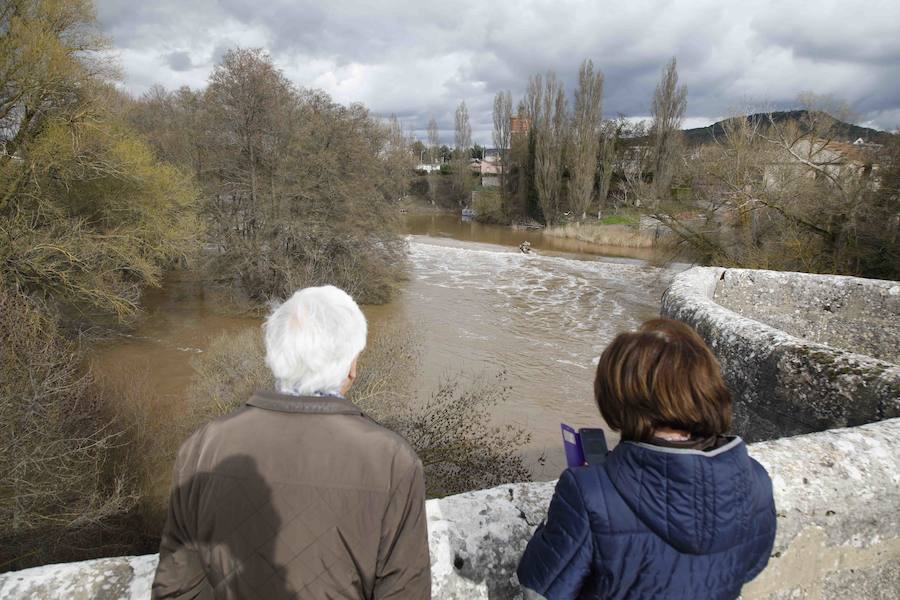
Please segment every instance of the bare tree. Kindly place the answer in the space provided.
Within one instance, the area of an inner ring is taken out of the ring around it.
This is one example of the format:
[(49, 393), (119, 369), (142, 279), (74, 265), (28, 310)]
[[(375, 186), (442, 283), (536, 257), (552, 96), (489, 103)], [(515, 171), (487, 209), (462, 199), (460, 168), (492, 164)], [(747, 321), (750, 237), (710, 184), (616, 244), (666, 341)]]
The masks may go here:
[(238, 226), (248, 235), (261, 221), (257, 213), (264, 212), (272, 216), (277, 207), (277, 194), (274, 187), (284, 156), (283, 149), (289, 129), (286, 125), (293, 98), (293, 87), (273, 63), (270, 56), (260, 49), (237, 48), (227, 52), (220, 63), (213, 70), (206, 93), (206, 101), (216, 125), (212, 142), (216, 147), (214, 170), (221, 184), (217, 196), (228, 204), (229, 209), (239, 209), (242, 218)]
[(208, 122), (206, 107), (203, 102), (203, 92), (192, 90), (185, 85), (174, 91), (169, 91), (159, 85), (154, 85), (136, 101), (131, 101), (126, 112), (129, 120), (153, 146), (158, 156), (162, 159), (173, 164), (189, 167), (197, 179), (202, 178), (207, 167), (210, 145), (204, 137), (214, 128), (214, 124)]
[(508, 168), (509, 154), (511, 143), (511, 133), (512, 103), (511, 92), (507, 91), (498, 92), (494, 99), (493, 118), (493, 142), (499, 154), (500, 160), (500, 184), (501, 194), (506, 194), (506, 173)]
[(541, 113), (534, 125), (535, 135), (535, 182), (538, 198), (545, 221), (550, 225), (558, 220), (562, 182), (563, 166), (563, 151), (565, 143), (566, 125), (566, 101), (564, 89), (554, 72), (550, 71), (546, 74), (544, 90), (542, 94)]
[(512, 153), (515, 157), (517, 170), (516, 189), (517, 203), (521, 214), (540, 218), (540, 202), (538, 196), (536, 184), (536, 168), (535, 153), (537, 142), (537, 132), (543, 108), (543, 76), (539, 73), (530, 76), (525, 96), (518, 108), (518, 117), (524, 121), (526, 134), (514, 136), (513, 144), (514, 148)]
[(543, 108), (543, 76), (539, 73), (530, 76), (527, 89), (524, 103), (525, 115), (532, 127), (539, 121)]
[(472, 145), (471, 129), (468, 110), (465, 101), (461, 101), (456, 110), (455, 119), (454, 176), (454, 183), (457, 191), (462, 198), (467, 194), (470, 176), (469, 161), (469, 152)]
[(89, 95), (84, 93), (99, 82), (109, 83), (116, 73), (114, 66), (105, 57), (109, 42), (99, 33), (93, 3), (89, 0), (69, 0), (65, 2), (50, 2), (34, 0), (4, 0), (0, 5), (0, 111), (0, 146), (6, 150), (0, 153), (0, 167), (43, 130), (46, 119), (63, 110), (85, 108)]
[[(440, 138), (438, 125), (433, 115), (428, 122), (427, 135), (429, 164), (433, 165), (436, 164), (441, 155), (440, 146)], [(436, 174), (429, 171), (426, 177), (428, 185), (429, 197), (432, 206), (436, 206), (437, 188)]]
[(392, 113), (386, 126), (386, 137), (383, 151), (386, 176), (381, 188), (391, 200), (399, 200), (405, 195), (409, 187), (408, 174), (412, 172), (415, 166), (418, 157), (413, 154), (411, 137), (405, 130), (396, 115)]
[(651, 107), (652, 124), (651, 133), (653, 140), (653, 203), (668, 199), (677, 161), (677, 156), (681, 139), (680, 130), (687, 104), (687, 89), (685, 85), (679, 85), (676, 60), (674, 56), (663, 70), (661, 79), (656, 88)]
[(386, 124), (373, 119), (363, 105), (339, 106), (323, 91), (294, 89), (263, 51), (240, 49), (229, 52), (212, 73), (204, 98), (212, 125), (207, 139), (211, 145), (208, 173), (201, 181), (205, 193), (209, 240), (220, 250), (205, 257), (213, 280), (252, 303), (286, 295), (295, 288), (326, 283), (337, 285), (368, 302), (383, 302), (390, 296), (403, 259), (402, 240), (395, 235), (393, 203), (406, 191), (414, 165), (408, 139), (395, 119)]
[(432, 164), (436, 163), (438, 158), (440, 155), (440, 138), (438, 125), (434, 117), (432, 116), (429, 121), (427, 128), (427, 138), (429, 162)]
[(0, 463), (0, 559), (5, 569), (33, 566), (49, 559), (64, 560), (105, 549), (114, 551), (122, 532), (116, 526), (137, 502), (130, 473), (114, 462), (115, 448), (123, 443), (123, 428), (105, 413), (104, 399), (98, 396), (91, 373), (84, 371), (85, 353), (61, 334), (58, 323), (32, 298), (0, 288)]
[[(728, 266), (836, 273), (870, 276), (897, 276), (897, 250), (896, 191), (885, 185), (892, 162), (889, 147), (858, 148), (836, 142), (835, 119), (820, 111), (799, 111), (795, 113), (741, 115), (725, 121), (716, 140), (695, 150), (686, 164), (692, 181), (692, 205), (658, 206), (653, 215), (676, 234), (677, 239), (700, 261)], [(684, 219), (684, 211), (690, 211), (692, 218)], [(875, 165), (881, 165), (877, 176)]]
[(580, 214), (582, 219), (586, 218), (587, 210), (590, 205), (593, 193), (600, 140), (600, 127), (602, 108), (603, 76), (601, 71), (594, 72), (593, 63), (587, 58), (581, 65), (579, 73), (579, 85), (575, 95), (575, 102), (570, 141), (569, 164), (570, 169), (569, 190), (569, 200), (576, 215)]

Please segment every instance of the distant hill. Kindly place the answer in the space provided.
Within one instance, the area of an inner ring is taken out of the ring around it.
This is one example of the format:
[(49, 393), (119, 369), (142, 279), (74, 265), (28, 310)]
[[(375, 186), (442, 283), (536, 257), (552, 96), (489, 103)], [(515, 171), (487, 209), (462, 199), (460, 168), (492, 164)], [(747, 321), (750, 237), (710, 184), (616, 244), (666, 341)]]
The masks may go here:
[[(865, 142), (884, 143), (893, 137), (892, 133), (859, 126), (838, 120), (834, 130), (836, 141), (853, 142), (861, 137)], [(710, 142), (724, 135), (724, 121), (720, 121), (705, 127), (682, 130), (688, 143), (692, 145)], [(808, 113), (804, 110), (796, 110), (792, 111), (780, 111), (771, 113), (772, 117), (777, 124), (792, 120), (799, 120)], [(752, 122), (767, 121), (769, 117), (769, 113), (755, 113), (746, 118)]]

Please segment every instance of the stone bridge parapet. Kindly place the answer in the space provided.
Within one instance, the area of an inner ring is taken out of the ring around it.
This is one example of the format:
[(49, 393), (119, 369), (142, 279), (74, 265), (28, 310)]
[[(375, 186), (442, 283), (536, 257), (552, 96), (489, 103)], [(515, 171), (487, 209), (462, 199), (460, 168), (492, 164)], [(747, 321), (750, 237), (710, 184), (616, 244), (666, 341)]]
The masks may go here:
[[(831, 598), (877, 598), (892, 599), (900, 597), (900, 462), (900, 418), (888, 421), (751, 444), (749, 453), (766, 467), (772, 477), (778, 518), (778, 533), (768, 568), (744, 589), (744, 599)], [(521, 595), (515, 575), (515, 568), (534, 527), (544, 518), (555, 482), (513, 484), (427, 501), (433, 596), (437, 600), (520, 599)], [(9, 600), (40, 598), (46, 600), (148, 600), (157, 554), (137, 557), (120, 557), (42, 567), (0, 575), (0, 597)]]
[(900, 349), (900, 286), (897, 282), (827, 275), (709, 267), (695, 267), (677, 275), (663, 297), (661, 314), (686, 322), (696, 329), (717, 355), (735, 403), (735, 430), (749, 442), (840, 427), (852, 426), (900, 416), (900, 368), (896, 363)]

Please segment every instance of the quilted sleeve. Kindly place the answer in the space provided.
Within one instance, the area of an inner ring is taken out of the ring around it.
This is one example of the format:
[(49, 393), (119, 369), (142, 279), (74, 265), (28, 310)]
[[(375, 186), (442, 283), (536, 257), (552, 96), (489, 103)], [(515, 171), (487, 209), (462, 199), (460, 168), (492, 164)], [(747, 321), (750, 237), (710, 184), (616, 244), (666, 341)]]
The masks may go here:
[(592, 545), (589, 521), (580, 490), (571, 471), (567, 469), (559, 479), (548, 512), (546, 523), (538, 527), (528, 544), (520, 562), (517, 572), (520, 583), (525, 588), (549, 600), (576, 598), (586, 578), (590, 575), (592, 551)]
[(393, 490), (383, 522), (377, 564), (374, 598), (378, 600), (392, 599), (428, 600), (431, 596), (430, 561), (425, 509), (425, 487), (422, 463), (416, 458), (413, 465)]
[(166, 522), (162, 531), (159, 553), (159, 561), (152, 585), (151, 592), (151, 600), (174, 599), (182, 600), (208, 598), (212, 597), (212, 589), (206, 577), (205, 570), (198, 554), (191, 544), (191, 536), (185, 523), (184, 512), (186, 491), (183, 479), (185, 446), (181, 448), (176, 460)]

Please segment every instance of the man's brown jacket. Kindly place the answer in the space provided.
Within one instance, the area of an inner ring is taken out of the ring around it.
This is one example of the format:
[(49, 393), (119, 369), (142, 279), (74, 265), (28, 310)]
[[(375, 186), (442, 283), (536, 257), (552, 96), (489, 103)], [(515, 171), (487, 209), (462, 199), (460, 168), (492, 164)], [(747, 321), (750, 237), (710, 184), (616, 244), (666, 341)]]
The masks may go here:
[(153, 598), (181, 598), (274, 599), (286, 598), (411, 599), (430, 598), (430, 565), (426, 526), (422, 464), (404, 440), (363, 415), (351, 402), (339, 398), (295, 397), (260, 391), (241, 410), (206, 424), (183, 444), (177, 458), (168, 516), (160, 547), (160, 561), (153, 584)]

